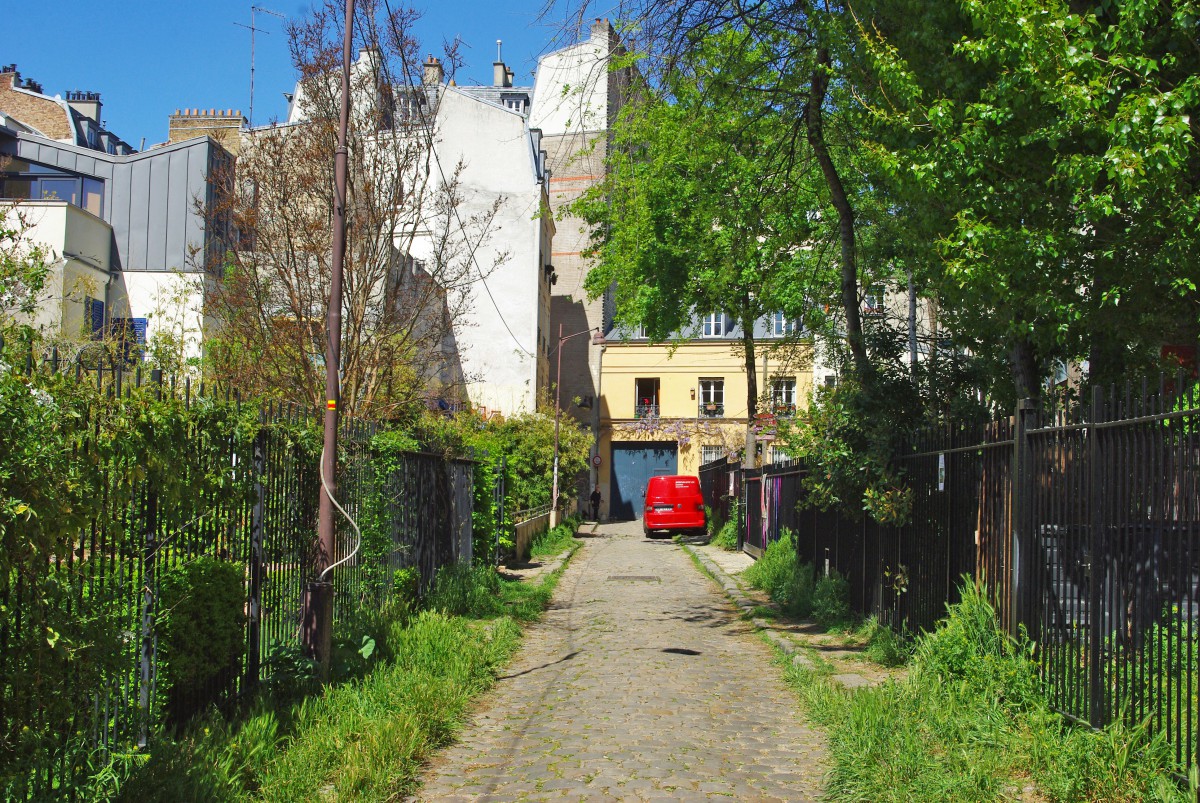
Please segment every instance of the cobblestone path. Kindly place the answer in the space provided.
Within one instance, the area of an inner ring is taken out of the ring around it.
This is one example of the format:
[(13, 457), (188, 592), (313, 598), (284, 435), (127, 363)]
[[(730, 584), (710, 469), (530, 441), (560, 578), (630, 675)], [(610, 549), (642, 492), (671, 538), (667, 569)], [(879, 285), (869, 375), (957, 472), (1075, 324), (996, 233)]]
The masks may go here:
[(552, 605), (541, 622), (529, 629), (521, 652), (465, 728), (460, 742), (441, 753), (426, 773), (424, 787), (413, 800), (676, 800), (801, 801), (819, 798), (823, 752), (821, 733), (805, 724), (766, 647), (707, 577), (670, 540), (646, 540), (637, 522), (602, 525), (575, 556), (559, 582)]

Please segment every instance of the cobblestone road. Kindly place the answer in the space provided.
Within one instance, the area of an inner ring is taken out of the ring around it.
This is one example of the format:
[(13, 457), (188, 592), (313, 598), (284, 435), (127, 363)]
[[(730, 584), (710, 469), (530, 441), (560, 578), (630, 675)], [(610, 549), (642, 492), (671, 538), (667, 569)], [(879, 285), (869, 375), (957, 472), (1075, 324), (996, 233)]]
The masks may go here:
[(602, 525), (575, 556), (559, 583), (551, 609), (528, 633), (521, 652), (464, 730), (461, 741), (441, 754), (426, 773), (424, 788), (413, 800), (681, 800), (798, 801), (818, 799), (824, 750), (819, 732), (806, 725), (767, 648), (717, 589), (672, 541), (644, 539), (638, 523)]

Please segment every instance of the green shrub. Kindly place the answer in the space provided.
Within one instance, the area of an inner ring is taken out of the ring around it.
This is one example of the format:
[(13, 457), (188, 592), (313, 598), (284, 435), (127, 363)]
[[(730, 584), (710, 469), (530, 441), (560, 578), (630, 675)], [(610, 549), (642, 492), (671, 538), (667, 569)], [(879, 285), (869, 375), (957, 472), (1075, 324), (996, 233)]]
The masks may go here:
[(181, 724), (231, 688), (237, 678), (245, 648), (245, 604), (244, 569), (241, 564), (202, 556), (162, 572), (159, 581), (158, 612), (158, 643), (162, 658), (160, 665), (167, 696), (167, 716), (170, 724)]
[(855, 619), (849, 604), (849, 584), (846, 578), (834, 569), (829, 574), (819, 578), (812, 593), (812, 615), (819, 624), (828, 628), (844, 629), (854, 624)]
[(577, 523), (569, 517), (562, 523), (536, 536), (532, 540), (530, 550), (532, 556), (548, 557), (558, 555), (573, 545), (577, 527)]
[(438, 570), (433, 585), (425, 599), (427, 609), (449, 615), (467, 616), (483, 618), (500, 614), (502, 607), (499, 597), (500, 587), (499, 577), (493, 567), (458, 563), (444, 566)]
[(730, 517), (723, 524), (709, 543), (728, 551), (736, 551), (738, 547), (738, 516), (736, 502), (730, 506)]
[(785, 528), (777, 540), (769, 544), (763, 555), (742, 574), (748, 583), (767, 592), (772, 600), (789, 616), (800, 618), (809, 616), (812, 612), (814, 585), (813, 573), (810, 565), (799, 563), (796, 551), (794, 533)]
[(889, 627), (880, 623), (873, 615), (864, 621), (855, 635), (866, 643), (866, 656), (876, 663), (888, 667), (896, 667), (907, 663), (911, 656), (914, 645), (913, 640), (907, 630), (898, 633)]
[(994, 609), (989, 602), (983, 587), (964, 577), (960, 603), (949, 607), (947, 616), (933, 632), (920, 640), (914, 652), (914, 670), (918, 676), (947, 684), (966, 684), (1018, 704), (1041, 698), (1031, 657), (1032, 645), (1027, 641), (1018, 642), (1001, 629)]

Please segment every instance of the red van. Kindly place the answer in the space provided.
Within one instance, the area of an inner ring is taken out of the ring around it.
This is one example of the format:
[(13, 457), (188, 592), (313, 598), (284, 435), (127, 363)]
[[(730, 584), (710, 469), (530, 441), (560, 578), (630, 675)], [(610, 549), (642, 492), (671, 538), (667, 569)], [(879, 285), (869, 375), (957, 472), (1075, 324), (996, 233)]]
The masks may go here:
[(644, 503), (643, 528), (647, 538), (655, 531), (696, 531), (703, 532), (706, 528), (705, 508), (698, 478), (694, 476), (671, 475), (651, 477), (648, 482)]

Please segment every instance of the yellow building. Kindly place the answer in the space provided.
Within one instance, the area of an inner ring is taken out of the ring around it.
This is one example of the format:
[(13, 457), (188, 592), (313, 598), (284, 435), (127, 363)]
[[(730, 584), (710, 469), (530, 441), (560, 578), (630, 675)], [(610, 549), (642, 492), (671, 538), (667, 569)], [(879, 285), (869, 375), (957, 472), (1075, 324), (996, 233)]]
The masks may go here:
[[(702, 318), (688, 338), (674, 343), (652, 343), (638, 332), (624, 333), (618, 329), (607, 334), (601, 364), (599, 460), (596, 476), (602, 495), (601, 515), (616, 520), (640, 518), (646, 480), (657, 474), (697, 474), (702, 464), (729, 455), (739, 456), (744, 447), (747, 422), (747, 382), (740, 327), (728, 325), (728, 319), (719, 313)], [(778, 313), (761, 320), (754, 326), (759, 415), (788, 415), (807, 404), (812, 384), (812, 342), (797, 337), (797, 325)], [(775, 458), (769, 421), (762, 431), (760, 459), (768, 463)]]

